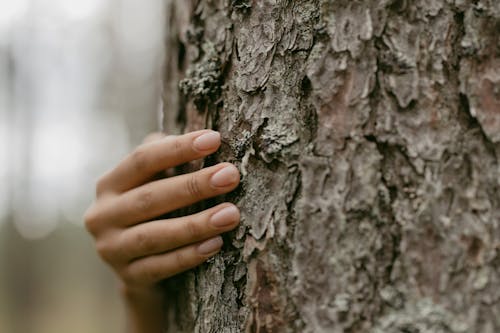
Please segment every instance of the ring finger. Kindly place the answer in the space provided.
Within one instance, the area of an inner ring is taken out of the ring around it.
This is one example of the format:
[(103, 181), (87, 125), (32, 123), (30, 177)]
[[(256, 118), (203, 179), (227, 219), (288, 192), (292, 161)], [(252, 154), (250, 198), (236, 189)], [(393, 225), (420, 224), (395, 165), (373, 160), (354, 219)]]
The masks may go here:
[(127, 249), (124, 251), (124, 259), (128, 261), (149, 255), (162, 253), (193, 243), (208, 239), (224, 232), (226, 232), (236, 227), (240, 217), (239, 210), (232, 204), (225, 203), (196, 214), (167, 220), (159, 220), (141, 224), (128, 228), (120, 234), (120, 241), (116, 244), (122, 249)]

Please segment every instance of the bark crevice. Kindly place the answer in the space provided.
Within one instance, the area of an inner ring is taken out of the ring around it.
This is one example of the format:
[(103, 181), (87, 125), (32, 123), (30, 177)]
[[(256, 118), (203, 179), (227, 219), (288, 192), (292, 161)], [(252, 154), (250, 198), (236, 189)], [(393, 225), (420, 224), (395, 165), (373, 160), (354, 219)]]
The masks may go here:
[[(499, 155), (500, 151), (500, 99), (495, 91), (500, 82), (500, 47), (497, 34), (500, 9), (492, 0), (430, 1), (288, 1), (170, 0), (176, 15), (171, 17), (171, 43), (167, 49), (165, 96), (165, 125), (177, 130), (170, 110), (179, 110), (178, 125), (185, 131), (209, 126), (221, 132), (223, 144), (219, 152), (203, 163), (208, 165), (221, 161), (234, 162), (242, 172), (242, 185), (234, 194), (208, 203), (230, 200), (240, 206), (242, 215), (241, 227), (226, 237), (224, 251), (210, 262), (180, 278), (177, 299), (167, 314), (177, 311), (178, 318), (169, 317), (172, 332), (375, 332), (500, 332), (499, 303), (498, 247), (500, 243)], [(199, 168), (201, 164), (192, 164), (184, 171)], [(179, 81), (185, 92), (180, 94)]]

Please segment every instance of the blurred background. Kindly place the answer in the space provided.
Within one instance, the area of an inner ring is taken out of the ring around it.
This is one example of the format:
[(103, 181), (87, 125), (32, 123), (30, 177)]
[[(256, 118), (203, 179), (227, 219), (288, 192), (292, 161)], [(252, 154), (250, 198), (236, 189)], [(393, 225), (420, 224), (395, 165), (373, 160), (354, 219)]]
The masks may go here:
[(0, 333), (124, 332), (124, 314), (116, 288), (113, 274), (96, 256), (92, 241), (83, 227), (82, 215), (93, 199), (95, 179), (116, 163), (149, 132), (157, 130), (164, 29), (164, 2), (160, 0), (139, 1), (135, 0), (0, 0)]

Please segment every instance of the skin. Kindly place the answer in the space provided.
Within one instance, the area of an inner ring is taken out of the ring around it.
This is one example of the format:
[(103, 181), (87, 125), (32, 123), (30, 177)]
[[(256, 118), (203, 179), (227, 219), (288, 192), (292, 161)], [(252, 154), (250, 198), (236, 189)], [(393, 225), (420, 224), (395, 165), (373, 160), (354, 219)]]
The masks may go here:
[(157, 175), (178, 165), (204, 157), (215, 152), (220, 147), (220, 134), (209, 129), (176, 136), (152, 135), (114, 168), (99, 179), (96, 188), (96, 199), (85, 215), (85, 226), (94, 238), (98, 254), (114, 271), (119, 278), (121, 294), (127, 309), (130, 333), (162, 332), (164, 294), (159, 289), (159, 282), (201, 264), (220, 251), (223, 244), (220, 234), (233, 229), (238, 225), (240, 217), (238, 208), (231, 203), (224, 203), (194, 215), (162, 220), (156, 217), (193, 204), (202, 200), (229, 192), (236, 188), (240, 179), (238, 169), (230, 163), (223, 163), (191, 173), (159, 179)]

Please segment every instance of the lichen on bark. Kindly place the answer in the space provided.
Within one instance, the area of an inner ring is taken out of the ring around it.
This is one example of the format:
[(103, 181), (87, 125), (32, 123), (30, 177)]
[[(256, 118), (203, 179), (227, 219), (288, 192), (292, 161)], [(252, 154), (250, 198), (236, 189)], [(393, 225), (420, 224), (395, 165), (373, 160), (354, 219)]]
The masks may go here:
[(242, 186), (227, 198), (240, 206), (242, 218), (240, 228), (226, 236), (224, 250), (210, 262), (170, 282), (175, 286), (167, 313), (171, 332), (495, 332), (500, 331), (500, 196), (500, 86), (500, 2), (491, 0), (398, 0), (352, 1), (303, 0), (291, 1), (170, 0), (165, 82), (165, 128), (171, 132), (213, 127), (222, 133), (222, 149), (204, 164), (226, 161), (235, 163), (242, 172)]
[[(213, 44), (209, 40), (202, 45), (202, 51), (203, 55), (198, 63), (194, 66), (189, 67), (186, 74), (186, 78), (180, 81), (179, 86), (181, 93), (190, 98), (197, 104), (206, 103), (220, 95), (221, 65), (220, 60)], [(198, 107), (202, 110), (204, 108)]]

